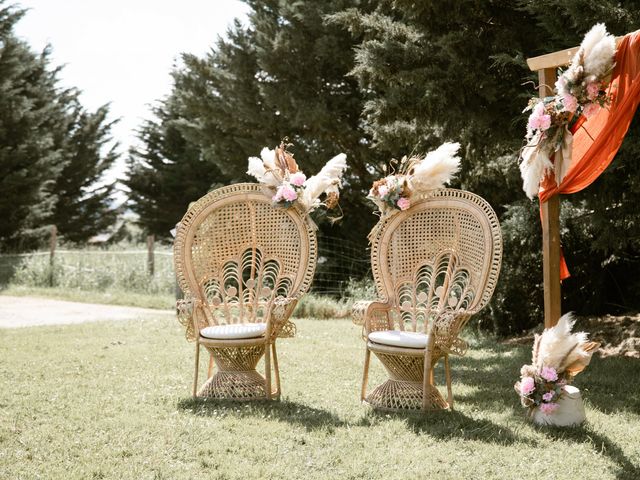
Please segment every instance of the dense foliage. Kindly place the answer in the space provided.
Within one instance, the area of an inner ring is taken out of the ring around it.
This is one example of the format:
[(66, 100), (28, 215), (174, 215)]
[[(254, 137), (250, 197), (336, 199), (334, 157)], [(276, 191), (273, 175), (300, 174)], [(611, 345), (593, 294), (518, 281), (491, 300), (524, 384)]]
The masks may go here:
[[(537, 204), (525, 200), (517, 171), (517, 155), (524, 130), (524, 118), (519, 113), (526, 104), (526, 97), (535, 93), (531, 80), (538, 80), (526, 69), (525, 58), (579, 44), (582, 36), (594, 23), (605, 22), (612, 33), (621, 35), (640, 28), (639, 2), (589, 2), (580, 0), (535, 2), (530, 0), (485, 2), (463, 0), (450, 2), (413, 2), (398, 0), (391, 2), (381, 1), (375, 10), (365, 15), (356, 7), (333, 16), (330, 21), (343, 25), (355, 34), (364, 36), (356, 51), (356, 64), (353, 73), (369, 96), (363, 113), (376, 146), (392, 150), (423, 149), (446, 140), (458, 140), (466, 147), (460, 185), (488, 198), (501, 217), (505, 246), (502, 276), (491, 306), (483, 320), (503, 335), (536, 325), (542, 320), (541, 245)], [(638, 202), (639, 138), (634, 124), (619, 155), (607, 173), (585, 192), (563, 199), (563, 241), (573, 277), (563, 284), (564, 309), (586, 314), (596, 314), (608, 311), (640, 308), (639, 282), (633, 272), (639, 271), (640, 219), (632, 206)]]
[(50, 66), (49, 47), (40, 54), (35, 54), (24, 41), (16, 37), (12, 29), (25, 12), (6, 5), (4, 0), (0, 0), (0, 193), (0, 247), (25, 248), (36, 246), (51, 224), (57, 224), (60, 235), (72, 241), (84, 241), (113, 223), (110, 197), (112, 186), (96, 188), (96, 182), (115, 160), (115, 151), (104, 147), (111, 141), (109, 129), (111, 125), (107, 120), (108, 108), (104, 107), (93, 113), (84, 110), (78, 100), (79, 92), (74, 89), (63, 89), (58, 83), (58, 69)]
[[(334, 0), (325, 2), (277, 0), (246, 0), (251, 8), (246, 24), (235, 23), (204, 59), (185, 53), (182, 65), (174, 71), (175, 84), (170, 96), (171, 114), (145, 124), (140, 137), (152, 152), (151, 141), (167, 142), (161, 133), (174, 128), (193, 154), (161, 155), (155, 163), (136, 151), (132, 158), (132, 179), (166, 170), (172, 165), (209, 165), (200, 187), (245, 180), (246, 158), (286, 136), (295, 144), (294, 151), (303, 169), (312, 172), (338, 151), (347, 152), (350, 168), (342, 202), (346, 218), (339, 227), (320, 226), (362, 246), (365, 257), (366, 233), (375, 220), (364, 197), (373, 177), (380, 175), (387, 160), (414, 152), (422, 152), (445, 141), (461, 141), (464, 168), (455, 185), (478, 193), (489, 200), (501, 218), (505, 242), (503, 273), (493, 301), (481, 322), (501, 334), (516, 332), (538, 324), (542, 318), (540, 231), (537, 203), (528, 201), (522, 191), (516, 162), (525, 126), (522, 110), (537, 81), (524, 62), (526, 58), (578, 44), (583, 34), (596, 22), (605, 22), (610, 31), (618, 35), (640, 28), (640, 2), (532, 0), (486, 2), (474, 0), (440, 2)], [(638, 271), (640, 244), (640, 217), (634, 206), (640, 199), (638, 126), (636, 121), (611, 169), (585, 192), (563, 199), (563, 241), (573, 277), (564, 283), (564, 308), (587, 314), (640, 307), (639, 281), (633, 273)], [(181, 205), (196, 198), (197, 190), (186, 184)], [(140, 188), (130, 183), (141, 212)], [(158, 192), (169, 185), (169, 176), (153, 187)], [(177, 221), (180, 213), (172, 210), (166, 224)], [(170, 186), (180, 193), (180, 183)]]
[[(176, 128), (189, 146), (197, 150), (197, 158), (179, 154), (163, 156), (165, 165), (157, 163), (159, 171), (170, 167), (166, 164), (174, 162), (178, 170), (182, 164), (187, 169), (203, 161), (210, 169), (200, 177), (212, 187), (224, 183), (253, 180), (246, 174), (248, 156), (257, 156), (264, 146), (274, 147), (286, 136), (293, 145), (291, 150), (303, 171), (310, 175), (316, 173), (326, 161), (341, 152), (347, 153), (350, 167), (340, 203), (346, 220), (335, 224), (318, 221), (320, 228), (331, 235), (347, 237), (366, 249), (366, 235), (376, 219), (363, 195), (372, 178), (371, 172), (379, 168), (386, 157), (383, 152), (370, 149), (371, 138), (364, 130), (360, 115), (363, 105), (363, 96), (355, 79), (348, 74), (354, 65), (352, 51), (358, 41), (342, 28), (325, 22), (325, 15), (339, 11), (352, 2), (336, 1), (321, 2), (249, 1), (252, 9), (246, 26), (236, 22), (203, 59), (186, 53), (182, 59), (182, 66), (174, 71), (175, 85), (170, 97), (171, 118), (161, 115), (155, 123), (147, 123), (140, 136), (147, 151), (166, 150), (170, 141), (162, 132)], [(154, 169), (145, 152), (132, 152), (129, 186), (132, 190), (134, 209), (141, 213), (157, 202), (166, 204), (165, 200), (141, 197), (144, 166)], [(195, 201), (197, 192), (188, 181), (181, 191), (179, 181), (170, 186), (167, 179), (160, 188), (172, 189), (185, 200), (179, 203), (183, 214), (185, 201)], [(174, 223), (180, 219), (180, 211), (165, 209), (167, 223)], [(151, 224), (159, 221), (140, 217), (143, 224), (159, 233)], [(156, 148), (151, 145), (159, 139), (162, 145)], [(328, 256), (328, 265), (334, 260)]]
[(211, 187), (220, 186), (228, 182), (228, 178), (223, 176), (213, 163), (203, 161), (199, 147), (186, 141), (174, 123), (178, 118), (175, 112), (173, 99), (169, 98), (152, 109), (157, 119), (145, 121), (138, 132), (142, 147), (132, 149), (128, 161), (128, 177), (124, 182), (130, 191), (129, 196), (129, 206), (139, 217), (138, 221), (147, 233), (166, 238), (187, 209), (190, 203), (206, 193)]

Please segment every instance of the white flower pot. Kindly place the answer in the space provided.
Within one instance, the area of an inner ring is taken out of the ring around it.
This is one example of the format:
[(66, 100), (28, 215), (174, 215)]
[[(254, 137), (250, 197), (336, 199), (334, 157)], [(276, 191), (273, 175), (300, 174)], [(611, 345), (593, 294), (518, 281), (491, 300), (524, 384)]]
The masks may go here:
[(564, 391), (558, 402), (558, 407), (553, 413), (547, 414), (543, 413), (537, 406), (532, 413), (531, 418), (534, 423), (541, 425), (568, 426), (577, 425), (585, 421), (586, 417), (583, 403), (579, 389), (571, 385), (563, 387)]

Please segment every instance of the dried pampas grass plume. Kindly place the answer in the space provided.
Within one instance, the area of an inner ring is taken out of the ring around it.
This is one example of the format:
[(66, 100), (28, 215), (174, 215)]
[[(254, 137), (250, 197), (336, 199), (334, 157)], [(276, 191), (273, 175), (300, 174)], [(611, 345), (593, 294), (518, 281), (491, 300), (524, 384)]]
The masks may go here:
[(562, 316), (555, 326), (547, 329), (540, 335), (536, 335), (533, 352), (532, 365), (540, 372), (544, 366), (554, 368), (558, 373), (565, 372), (575, 375), (583, 370), (590, 362), (593, 353), (600, 345), (596, 342), (587, 342), (587, 333), (583, 332), (573, 333), (571, 331), (575, 323), (573, 315), (569, 313)]
[(338, 193), (337, 186), (340, 185), (342, 176), (347, 167), (346, 158), (346, 154), (342, 153), (328, 161), (318, 174), (311, 177), (304, 182), (304, 202), (307, 208), (311, 208), (315, 204), (322, 193), (328, 192)]
[(448, 142), (443, 144), (437, 149), (427, 154), (424, 159), (416, 163), (409, 172), (409, 188), (413, 191), (426, 191), (440, 188), (449, 183), (452, 178), (460, 169), (460, 158), (457, 154), (460, 147), (460, 143), (454, 143)]

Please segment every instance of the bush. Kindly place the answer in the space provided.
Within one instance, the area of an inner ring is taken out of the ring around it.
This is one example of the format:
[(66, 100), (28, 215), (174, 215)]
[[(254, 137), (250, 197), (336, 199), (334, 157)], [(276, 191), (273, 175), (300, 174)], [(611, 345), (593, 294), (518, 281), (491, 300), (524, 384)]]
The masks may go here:
[(114, 290), (150, 294), (175, 294), (175, 278), (171, 256), (159, 254), (155, 257), (155, 273), (151, 277), (147, 272), (145, 251), (123, 251), (116, 248), (108, 250), (64, 250), (57, 252), (52, 267), (48, 255), (35, 254), (21, 258), (10, 278), (5, 278), (3, 283), (32, 287), (58, 287), (86, 291), (97, 291)]

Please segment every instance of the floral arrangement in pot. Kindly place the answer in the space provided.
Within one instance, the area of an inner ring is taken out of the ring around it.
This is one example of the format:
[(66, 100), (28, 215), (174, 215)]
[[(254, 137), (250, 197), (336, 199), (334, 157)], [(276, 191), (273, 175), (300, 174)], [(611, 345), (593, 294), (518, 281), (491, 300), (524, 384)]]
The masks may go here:
[[(460, 169), (460, 157), (456, 155), (460, 147), (460, 143), (445, 143), (437, 149), (428, 153), (423, 157), (414, 156), (409, 158), (405, 157), (400, 161), (398, 171), (374, 182), (367, 197), (376, 204), (382, 214), (389, 214), (399, 210), (406, 210), (425, 193), (432, 190), (443, 188)], [(392, 160), (392, 165), (398, 162)]]
[[(286, 148), (292, 146), (284, 141), (276, 149), (263, 148), (261, 152), (261, 158), (250, 157), (248, 161), (248, 169), (247, 173), (255, 178), (265, 187), (265, 191), (272, 199), (275, 204), (287, 208), (296, 205), (306, 213), (309, 213), (322, 205), (329, 209), (338, 207), (339, 191), (343, 174), (347, 167), (345, 154), (341, 153), (328, 161), (318, 174), (308, 178), (300, 169), (293, 156)], [(324, 201), (319, 199), (324, 194)]]
[[(539, 193), (539, 185), (543, 178), (553, 171), (557, 184), (562, 181), (570, 163), (573, 139), (571, 130), (582, 117), (588, 119), (610, 103), (611, 98), (607, 92), (608, 81), (614, 66), (614, 57), (616, 49), (615, 38), (608, 33), (604, 24), (596, 24), (586, 35), (567, 69), (560, 72), (556, 82), (554, 95), (543, 98), (532, 97), (523, 112), (530, 112), (527, 124), (526, 143), (520, 154), (520, 169), (523, 182), (523, 189), (529, 198), (534, 198)], [(553, 155), (559, 151), (563, 153), (561, 157)]]
[[(573, 418), (573, 413), (569, 410), (576, 407), (568, 399), (574, 391), (580, 391), (570, 386), (575, 376), (586, 368), (590, 362), (592, 355), (599, 347), (600, 343), (587, 341), (587, 334), (583, 332), (571, 333), (575, 321), (570, 313), (560, 317), (559, 322), (554, 327), (545, 329), (543, 333), (535, 336), (531, 364), (522, 366), (520, 374), (522, 378), (513, 386), (520, 397), (522, 406), (526, 408), (529, 416), (539, 423), (554, 423), (560, 425), (561, 421), (555, 422), (551, 416), (561, 414), (568, 418)], [(578, 404), (577, 408), (583, 409), (582, 404)]]

